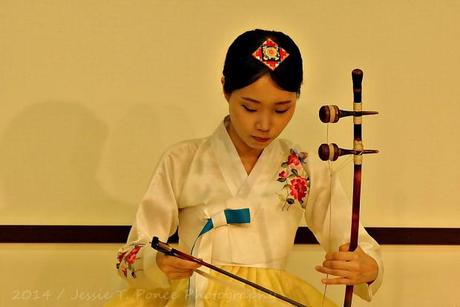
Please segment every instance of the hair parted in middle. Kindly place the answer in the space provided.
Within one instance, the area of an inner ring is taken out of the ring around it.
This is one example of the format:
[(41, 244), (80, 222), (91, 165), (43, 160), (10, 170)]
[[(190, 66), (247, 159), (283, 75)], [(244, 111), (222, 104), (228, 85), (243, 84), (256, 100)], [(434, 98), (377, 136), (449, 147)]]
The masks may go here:
[[(228, 49), (224, 65), (223, 73), (224, 79), (224, 93), (229, 94), (233, 91), (249, 85), (264, 75), (269, 74), (273, 81), (281, 88), (286, 91), (295, 92), (299, 95), (303, 77), (302, 59), (299, 48), (291, 38), (282, 32), (257, 29), (246, 32), (237, 37)], [(275, 68), (271, 67), (262, 61), (257, 59), (253, 54), (268, 41), (273, 42), (290, 55), (282, 59)]]

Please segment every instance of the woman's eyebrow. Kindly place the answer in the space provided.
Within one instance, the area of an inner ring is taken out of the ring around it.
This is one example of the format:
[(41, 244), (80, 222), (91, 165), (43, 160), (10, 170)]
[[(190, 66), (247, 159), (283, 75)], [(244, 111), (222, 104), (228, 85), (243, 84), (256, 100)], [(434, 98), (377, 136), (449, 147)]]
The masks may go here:
[(241, 98), (247, 101), (260, 104), (261, 102), (255, 99), (247, 97), (243, 97)]
[[(247, 101), (255, 103), (260, 104), (261, 102), (255, 99), (248, 97), (242, 97), (242, 99)], [(292, 100), (283, 100), (285, 101), (280, 101), (273, 103), (276, 105), (281, 105), (288, 104), (292, 102)]]
[(275, 105), (283, 105), (288, 104), (292, 102), (291, 100), (288, 100), (284, 101), (280, 101), (275, 103)]

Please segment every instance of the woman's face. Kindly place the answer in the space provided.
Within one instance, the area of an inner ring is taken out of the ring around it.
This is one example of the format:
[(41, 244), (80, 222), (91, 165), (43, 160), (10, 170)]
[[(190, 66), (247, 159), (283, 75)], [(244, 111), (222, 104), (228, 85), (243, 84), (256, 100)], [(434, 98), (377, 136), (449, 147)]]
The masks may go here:
[(273, 141), (283, 130), (289, 122), (295, 112), (297, 93), (283, 90), (266, 74), (253, 83), (243, 88), (236, 90), (225, 96), (229, 104), (229, 112), (231, 121), (229, 129), (229, 134), (238, 151), (261, 151)]

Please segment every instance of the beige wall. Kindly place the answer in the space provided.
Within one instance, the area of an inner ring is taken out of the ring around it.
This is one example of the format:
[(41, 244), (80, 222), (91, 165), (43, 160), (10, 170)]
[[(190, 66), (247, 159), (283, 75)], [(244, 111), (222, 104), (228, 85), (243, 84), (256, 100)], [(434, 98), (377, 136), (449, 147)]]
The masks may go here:
[[(364, 169), (363, 214), (369, 226), (459, 226), (460, 216), (458, 187), (460, 167), (456, 160), (460, 144), (455, 126), (460, 108), (457, 73), (460, 69), (460, 1), (410, 1), (282, 1), (255, 2), (241, 1), (56, 1), (4, 1), (0, 3), (0, 149), (0, 223), (19, 224), (126, 224), (132, 221), (134, 210), (145, 189), (159, 155), (168, 145), (183, 139), (208, 135), (226, 113), (225, 101), (222, 97), (219, 80), (226, 49), (235, 36), (245, 30), (257, 27), (280, 29), (290, 34), (298, 43), (304, 55), (305, 82), (297, 113), (285, 135), (314, 152), (319, 144), (325, 141), (325, 128), (317, 118), (317, 110), (324, 102), (350, 108), (352, 101), (350, 71), (358, 66), (364, 70), (364, 106), (382, 112), (378, 117), (364, 119), (364, 145), (382, 150), (378, 156), (366, 157)], [(330, 140), (344, 147), (351, 146), (351, 120), (330, 127)], [(351, 167), (342, 170), (345, 185), (350, 185)]]
[[(456, 160), (460, 147), (457, 125), (460, 106), (457, 75), (460, 70), (460, 2), (456, 1), (264, 1), (111, 1), (63, 1), (57, 0), (29, 1), (1, 0), (0, 10), (0, 224), (129, 224), (159, 155), (169, 145), (179, 140), (208, 135), (226, 113), (219, 82), (224, 55), (227, 47), (237, 34), (256, 27), (287, 31), (298, 43), (304, 55), (305, 81), (297, 112), (285, 135), (314, 152), (319, 143), (325, 142), (326, 127), (317, 120), (317, 110), (323, 104), (337, 104), (346, 108), (352, 107), (350, 71), (357, 66), (364, 70), (364, 105), (382, 112), (378, 117), (366, 119), (364, 125), (365, 146), (381, 149), (381, 155), (365, 158), (362, 213), (366, 226), (459, 227), (460, 216), (458, 187), (460, 167)], [(119, 284), (111, 268), (116, 245), (4, 245), (0, 246), (2, 306), (36, 306), (33, 300), (12, 300), (16, 291), (49, 290), (54, 295), (64, 289), (67, 306), (97, 306), (96, 302), (70, 301), (70, 293), (79, 289), (91, 291), (113, 291)], [(384, 286), (373, 306), (431, 306), (436, 298), (440, 306), (459, 306), (460, 301), (453, 277), (458, 274), (459, 247), (400, 247), (384, 246), (385, 260), (388, 268)], [(344, 147), (351, 146), (351, 120), (329, 127), (330, 140)], [(289, 268), (305, 268), (304, 277), (312, 280), (310, 267), (303, 265), (304, 247), (298, 246)], [(345, 186), (350, 189), (351, 168), (349, 164), (340, 170)], [(313, 247), (312, 258), (321, 259), (321, 253)], [(41, 299), (38, 304), (49, 305)]]

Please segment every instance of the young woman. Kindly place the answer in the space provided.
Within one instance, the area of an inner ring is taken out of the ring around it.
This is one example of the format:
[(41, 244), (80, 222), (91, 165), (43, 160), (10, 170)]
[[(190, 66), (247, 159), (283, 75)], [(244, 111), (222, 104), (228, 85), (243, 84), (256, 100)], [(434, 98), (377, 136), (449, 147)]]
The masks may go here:
[(149, 188), (139, 208), (126, 245), (118, 252), (118, 273), (132, 286), (110, 302), (109, 306), (284, 306), (282, 301), (251, 289), (194, 263), (155, 252), (149, 243), (155, 235), (165, 242), (178, 228), (180, 249), (202, 259), (308, 306), (335, 306), (306, 282), (283, 270), (292, 247), (299, 222), (304, 216), (310, 229), (327, 252), (324, 262), (315, 269), (329, 275), (321, 281), (325, 284), (355, 284), (355, 293), (368, 301), (379, 287), (382, 279), (382, 267), (378, 244), (360, 227), (360, 247), (354, 252), (348, 252), (350, 204), (340, 185), (329, 173), (327, 166), (313, 155), (302, 152), (289, 141), (278, 138), (294, 114), (302, 82), (302, 61), (299, 49), (287, 35), (276, 31), (254, 30), (241, 34), (228, 49), (222, 77), (223, 92), (229, 108), (229, 113), (210, 137), (182, 142), (172, 147), (163, 155), (154, 174)]

